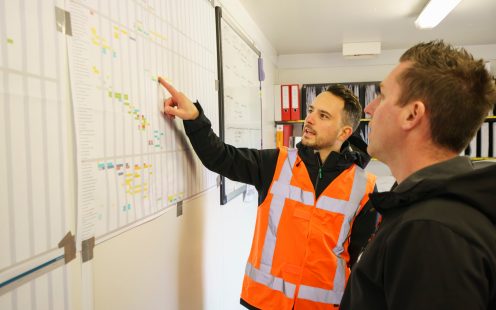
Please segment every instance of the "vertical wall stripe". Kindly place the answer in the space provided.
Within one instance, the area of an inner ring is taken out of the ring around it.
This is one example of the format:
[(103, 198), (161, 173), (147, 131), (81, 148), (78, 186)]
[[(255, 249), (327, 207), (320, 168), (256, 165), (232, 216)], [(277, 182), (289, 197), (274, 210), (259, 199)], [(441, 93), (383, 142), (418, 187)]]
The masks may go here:
[[(65, 177), (67, 172), (65, 164), (66, 150), (64, 149), (65, 143), (63, 133), (67, 130), (61, 125), (69, 126), (63, 121), (67, 116), (68, 107), (70, 107), (71, 102), (65, 100), (70, 100), (64, 90), (71, 86), (63, 82), (63, 78), (62, 71), (69, 73), (68, 56), (68, 49), (66, 37), (64, 37), (64, 45), (65, 51), (61, 52), (59, 48), (61, 44), (59, 34), (55, 31), (54, 42), (55, 58), (57, 89), (57, 118), (58, 134), (57, 139), (60, 154), (59, 157), (61, 161), (59, 179), (59, 188), (66, 188)], [(67, 217), (66, 204), (69, 203), (74, 206), (78, 206), (77, 195), (74, 194), (73, 201), (68, 202), (65, 189), (59, 191), (60, 199), (60, 208), (61, 218), (58, 224), (63, 233), (67, 228)], [(69, 310), (69, 288), (67, 270), (64, 265), (62, 272), (62, 278), (64, 294), (64, 304), (65, 310)], [(77, 168), (76, 151), (76, 143), (73, 147), (74, 152), (72, 160), (69, 164)], [(75, 119), (73, 117), (69, 119), (75, 132)], [(54, 296), (53, 285), (50, 285), (49, 290), (50, 296)], [(77, 182), (74, 182), (74, 188), (73, 192), (77, 194)], [(61, 68), (60, 58), (65, 60)], [(53, 9), (58, 1), (53, 0)], [(76, 141), (75, 133), (72, 138)], [(50, 272), (50, 281), (52, 281), (52, 276)]]
[[(12, 151), (11, 133), (10, 108), (11, 98), (8, 93), (9, 87), (9, 72), (4, 72), (5, 77), (3, 80), (5, 93), (4, 94), (4, 115), (5, 117), (3, 122), (4, 126), (3, 134), (5, 135), (5, 143), (6, 145), (5, 152), (7, 175), (7, 197), (9, 213), (10, 255), (10, 263), (13, 264), (16, 260), (15, 227), (15, 207), (13, 201), (13, 173), (12, 156), (11, 149)], [(8, 56), (5, 42), (7, 41), (6, 26), (6, 18), (5, 14), (6, 10), (4, 0), (0, 0), (1, 5), (0, 14), (0, 21), (3, 21), (2, 26), (0, 28), (0, 37), (1, 41), (0, 46), (2, 48), (3, 62), (6, 66), (8, 63)], [(15, 289), (11, 295), (12, 310), (17, 310), (17, 292)]]
[[(30, 110), (30, 96), (28, 84), (28, 79), (26, 73), (28, 73), (27, 62), (27, 53), (26, 22), (26, 9), (24, 0), (20, 0), (19, 3), (21, 32), (22, 52), (22, 70), (24, 74), (22, 75), (23, 93), (22, 102), (24, 109), (25, 147), (26, 173), (27, 183), (26, 194), (27, 198), (28, 216), (29, 254), (30, 257), (34, 256), (35, 249), (34, 242), (35, 242), (34, 227), (33, 196), (32, 162), (31, 161), (32, 157), (31, 142), (31, 129), (29, 116)], [(30, 287), (31, 309), (35, 310), (36, 306), (35, 302), (36, 298), (36, 282), (32, 280), (29, 284)]]

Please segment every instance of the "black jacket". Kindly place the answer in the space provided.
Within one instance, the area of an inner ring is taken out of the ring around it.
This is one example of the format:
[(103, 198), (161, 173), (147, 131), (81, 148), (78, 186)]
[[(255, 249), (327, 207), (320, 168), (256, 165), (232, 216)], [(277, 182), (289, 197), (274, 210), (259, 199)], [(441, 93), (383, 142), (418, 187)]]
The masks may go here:
[(378, 230), (353, 268), (341, 305), (341, 309), (371, 310), (402, 309), (451, 309), (469, 310), (478, 309), (496, 309), (496, 165), (474, 170), (473, 166), (469, 159), (464, 157), (455, 158), (423, 169), (411, 175), (391, 192), (370, 194), (370, 199), (373, 205), (382, 215), (382, 221)]
[[(223, 143), (212, 130), (210, 121), (206, 118), (200, 105), (197, 101), (195, 104), (200, 112), (199, 116), (196, 120), (184, 121), (185, 130), (196, 153), (206, 168), (232, 180), (254, 185), (259, 195), (259, 204), (265, 199), (274, 175), (279, 151), (278, 149), (268, 149), (260, 150), (244, 148), (238, 148)], [(301, 144), (297, 144), (298, 154), (304, 163), (312, 180), (317, 198), (326, 187), (343, 171), (355, 163), (363, 168), (368, 164), (370, 158), (366, 152), (366, 145), (359, 137), (353, 137), (349, 139), (353, 143), (346, 143), (340, 153), (332, 152), (324, 163), (320, 162), (319, 154)], [(356, 218), (350, 236), (350, 243), (348, 248), (351, 264), (356, 261), (357, 256), (375, 229), (376, 221), (376, 212), (370, 208), (369, 202)], [(322, 179), (318, 177), (319, 168), (322, 168)], [(242, 301), (245, 306), (250, 306)]]

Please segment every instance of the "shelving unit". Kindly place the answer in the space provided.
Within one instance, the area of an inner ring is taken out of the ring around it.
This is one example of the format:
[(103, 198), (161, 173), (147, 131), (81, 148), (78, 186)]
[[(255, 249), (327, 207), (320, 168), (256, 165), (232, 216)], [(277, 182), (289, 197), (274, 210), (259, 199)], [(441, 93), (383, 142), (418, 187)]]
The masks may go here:
[[(496, 159), (496, 125), (493, 124), (496, 122), (496, 116), (492, 115), (486, 118), (483, 124), (467, 148), (464, 152), (464, 155), (471, 156), (472, 160), (481, 160)], [(308, 103), (310, 102), (329, 85), (338, 84), (336, 83), (327, 83), (323, 84), (303, 84), (301, 90), (301, 120), (295, 120), (275, 121), (275, 125), (292, 126), (291, 131), (293, 135), (301, 134)], [(372, 93), (375, 93), (379, 88), (379, 82), (357, 82), (353, 83), (338, 83), (350, 87), (358, 98), (363, 108), (373, 99)], [(368, 128), (369, 118), (362, 118), (360, 121), (361, 123), (356, 132), (368, 143)], [(496, 114), (496, 105), (493, 113)]]
[[(303, 124), (305, 120), (303, 118), (302, 120), (298, 120), (284, 121), (275, 121), (275, 125), (290, 125), (299, 124)], [(368, 123), (371, 120), (367, 118), (362, 118), (364, 119), (360, 119), (360, 122)], [(496, 122), (496, 118), (495, 116), (495, 120)]]
[[(282, 121), (275, 121), (275, 123), (276, 125), (281, 124), (281, 125), (288, 124), (303, 124), (305, 120), (303, 119), (301, 120)], [(489, 116), (485, 119), (484, 123), (492, 123), (496, 122), (496, 116)], [(368, 118), (363, 118), (359, 120), (361, 121), (360, 122), (366, 123), (370, 122), (370, 119)]]

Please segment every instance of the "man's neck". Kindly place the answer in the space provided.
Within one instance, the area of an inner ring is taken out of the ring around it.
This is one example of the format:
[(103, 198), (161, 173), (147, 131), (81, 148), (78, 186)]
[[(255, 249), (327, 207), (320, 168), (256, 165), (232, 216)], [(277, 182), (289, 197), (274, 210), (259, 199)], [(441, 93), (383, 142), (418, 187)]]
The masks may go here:
[(407, 155), (399, 155), (395, 158), (391, 159), (388, 165), (398, 184), (402, 182), (412, 174), (419, 170), (432, 165), (451, 159), (457, 156), (458, 154), (454, 152), (445, 150), (438, 150), (416, 154), (412, 153)]
[(326, 160), (333, 151), (337, 153), (340, 153), (339, 149), (336, 150), (335, 148), (328, 148), (330, 149), (325, 149), (315, 150), (315, 152), (318, 152), (321, 160), (322, 164), (325, 163)]

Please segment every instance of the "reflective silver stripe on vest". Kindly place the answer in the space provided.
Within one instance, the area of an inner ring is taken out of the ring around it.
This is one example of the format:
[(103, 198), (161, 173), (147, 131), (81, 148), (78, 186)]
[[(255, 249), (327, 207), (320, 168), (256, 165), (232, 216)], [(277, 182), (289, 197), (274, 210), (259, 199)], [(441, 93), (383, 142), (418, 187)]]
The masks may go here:
[[(286, 189), (285, 194), (281, 195), (277, 193), (273, 196), (272, 201), (270, 206), (268, 228), (265, 237), (261, 260), (261, 269), (264, 265), (269, 270), (262, 270), (270, 273), (272, 266), (272, 262), (274, 253), (277, 231), (285, 201), (289, 194)], [(275, 181), (271, 188), (271, 193), (274, 194), (273, 189), (279, 188), (283, 185), (288, 186), (292, 177), (292, 169), (295, 162), (297, 153), (288, 150), (287, 158), (281, 170), (280, 175), (277, 181)], [(277, 182), (280, 185), (276, 185)]]
[(270, 274), (270, 270), (267, 272), (261, 271), (255, 268), (248, 262), (245, 272), (247, 276), (248, 276), (256, 282), (261, 283), (269, 287), (274, 290), (279, 291), (285, 294), (289, 298), (293, 298), (295, 293), (296, 285), (278, 277), (276, 277)]
[[(258, 270), (248, 262), (244, 273), (254, 281), (262, 284), (274, 290), (282, 292), (289, 298), (294, 298), (296, 285), (286, 281), (281, 278), (275, 277), (271, 274), (272, 265), (278, 227), (285, 201), (291, 194), (288, 187), (292, 177), (292, 169), (296, 159), (297, 151), (288, 150), (288, 154), (285, 162), (281, 170), (278, 180), (273, 182), (271, 189), (273, 196), (270, 207), (269, 214), (269, 221), (263, 246), (260, 267)], [(304, 193), (300, 196), (306, 196)]]
[(333, 198), (326, 196), (321, 196), (317, 202), (316, 207), (322, 209), (335, 213), (339, 213), (345, 215), (345, 220), (341, 228), (339, 238), (337, 242), (337, 247), (332, 251), (338, 256), (343, 250), (342, 246), (348, 236), (350, 229), (351, 223), (357, 210), (358, 210), (360, 202), (365, 194), (367, 181), (366, 172), (361, 168), (355, 165), (355, 170), (352, 187), (349, 199), (348, 201)]
[(334, 279), (333, 290), (328, 290), (302, 285), (300, 286), (298, 298), (306, 299), (317, 302), (332, 304), (339, 304), (343, 295), (346, 282), (345, 276), (346, 270), (346, 262), (339, 256), (344, 250), (343, 245), (348, 236), (353, 218), (359, 207), (359, 204), (365, 194), (367, 181), (366, 172), (361, 168), (356, 165), (352, 188), (349, 201), (345, 201), (325, 196), (321, 196), (317, 202), (316, 207), (336, 213), (340, 213), (344, 215), (344, 221), (342, 225), (337, 243), (333, 251), (337, 258), (337, 267)]
[[(304, 299), (327, 304), (340, 304), (342, 297), (344, 293), (344, 285), (340, 288), (336, 288), (335, 286), (333, 290), (328, 290), (320, 288), (305, 285), (301, 285), (299, 289), (298, 298)], [(340, 281), (345, 284), (345, 273), (339, 273), (340, 270), (344, 271), (346, 267), (346, 263), (342, 259), (338, 259), (337, 264), (338, 264), (335, 277), (334, 285), (336, 285), (336, 282)], [(340, 278), (338, 281), (338, 277)]]
[(298, 187), (280, 182), (281, 181), (275, 181), (271, 189), (271, 193), (280, 196), (293, 200), (300, 202), (306, 205), (313, 206), (314, 204), (314, 194), (311, 192), (305, 191)]
[(295, 163), (297, 155), (297, 149), (289, 149), (288, 152), (287, 159), (279, 177), (272, 185), (271, 189), (271, 193), (277, 195), (284, 197), (285, 199), (289, 199), (297, 201), (306, 205), (314, 206), (314, 193), (309, 191), (305, 191), (298, 187), (291, 185), (290, 184), (293, 174), (293, 167)]

